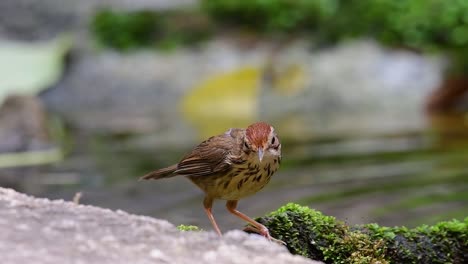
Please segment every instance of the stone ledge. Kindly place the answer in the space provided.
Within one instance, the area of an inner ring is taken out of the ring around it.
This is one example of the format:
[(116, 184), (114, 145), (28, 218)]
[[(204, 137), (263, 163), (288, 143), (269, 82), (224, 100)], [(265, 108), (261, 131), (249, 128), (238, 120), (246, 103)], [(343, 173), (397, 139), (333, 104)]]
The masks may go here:
[(166, 221), (143, 216), (132, 215), (122, 211), (116, 211), (59, 200), (40, 199), (22, 194), (10, 189), (0, 188), (0, 255), (4, 264), (16, 263), (151, 263), (219, 263), (320, 263), (298, 256), (291, 255), (284, 247), (271, 243), (256, 235), (249, 235), (240, 231), (230, 231), (222, 238), (217, 237), (214, 232), (180, 232), (173, 225)]

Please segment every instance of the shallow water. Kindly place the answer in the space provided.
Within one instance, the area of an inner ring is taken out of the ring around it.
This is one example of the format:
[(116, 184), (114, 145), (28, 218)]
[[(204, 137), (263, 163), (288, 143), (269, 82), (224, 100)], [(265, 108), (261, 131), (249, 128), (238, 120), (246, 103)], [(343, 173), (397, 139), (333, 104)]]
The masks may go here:
[[(253, 196), (240, 201), (239, 210), (253, 217), (263, 215), (288, 202), (296, 202), (319, 210), (328, 215), (332, 215), (351, 224), (374, 222), (384, 225), (406, 225), (431, 224), (437, 221), (455, 218), (462, 219), (468, 215), (468, 122), (465, 116), (436, 118), (428, 130), (385, 134), (359, 135), (294, 137), (286, 134), (283, 138), (283, 165), (265, 189)], [(111, 136), (90, 135), (78, 137), (73, 153), (61, 164), (38, 169), (38, 173), (29, 173), (16, 188), (36, 196), (71, 200), (76, 192), (82, 192), (81, 203), (101, 206), (166, 219), (175, 224), (193, 224), (212, 230), (202, 207), (203, 194), (186, 179), (179, 177), (164, 180), (138, 182), (137, 178), (149, 171), (175, 162), (199, 140), (189, 138), (179, 145), (170, 142), (155, 144), (149, 143), (160, 135), (141, 136), (129, 135)], [(242, 228), (243, 222), (224, 210), (224, 202), (219, 201), (215, 204), (214, 213), (222, 229)]]

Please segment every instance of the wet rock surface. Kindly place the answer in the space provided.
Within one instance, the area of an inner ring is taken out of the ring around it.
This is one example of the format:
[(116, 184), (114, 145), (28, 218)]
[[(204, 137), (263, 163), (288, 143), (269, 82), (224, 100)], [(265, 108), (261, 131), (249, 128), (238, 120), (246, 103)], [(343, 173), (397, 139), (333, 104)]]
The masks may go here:
[(292, 256), (285, 248), (267, 241), (257, 235), (248, 235), (240, 231), (231, 231), (222, 238), (218, 238), (214, 232), (180, 232), (169, 222), (148, 217), (131, 215), (122, 211), (113, 211), (96, 207), (76, 204), (59, 200), (38, 199), (18, 193), (10, 189), (0, 188), (0, 254), (4, 264), (25, 262), (36, 263), (214, 263), (283, 263), (318, 263), (299, 256)]

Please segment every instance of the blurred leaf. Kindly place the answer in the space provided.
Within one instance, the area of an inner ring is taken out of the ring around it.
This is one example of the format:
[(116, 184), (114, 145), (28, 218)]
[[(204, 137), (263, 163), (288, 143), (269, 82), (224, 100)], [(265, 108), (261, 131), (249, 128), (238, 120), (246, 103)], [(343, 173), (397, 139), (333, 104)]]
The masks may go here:
[(260, 69), (246, 67), (230, 72), (214, 76), (197, 85), (184, 97), (181, 103), (181, 107), (185, 118), (190, 121), (195, 127), (199, 129), (201, 138), (203, 138), (221, 133), (228, 127), (244, 127), (255, 120), (259, 83)]
[(53, 149), (33, 151), (22, 152), (8, 153), (0, 153), (0, 168), (9, 168), (16, 167), (31, 166), (40, 165), (59, 162), (59, 161), (63, 160), (63, 152), (57, 148), (53, 148)]
[(62, 74), (64, 66), (64, 57), (71, 48), (71, 39), (64, 36), (48, 42), (40, 43), (28, 43), (0, 40), (0, 71), (3, 75), (0, 79), (0, 104), (8, 94), (36, 94), (42, 90), (47, 88), (56, 82)]

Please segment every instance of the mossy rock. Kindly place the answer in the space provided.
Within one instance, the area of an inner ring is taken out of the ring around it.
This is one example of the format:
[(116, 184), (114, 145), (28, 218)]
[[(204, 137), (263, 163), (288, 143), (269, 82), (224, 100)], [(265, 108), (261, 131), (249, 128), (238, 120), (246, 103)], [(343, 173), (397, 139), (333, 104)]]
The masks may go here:
[(327, 263), (468, 263), (468, 217), (463, 221), (454, 220), (445, 222), (441, 222), (433, 226), (420, 226), (413, 229), (402, 227), (382, 227), (376, 224), (349, 226), (331, 216), (326, 216), (319, 212), (304, 206), (290, 203), (264, 217), (256, 220), (268, 227), (272, 236), (285, 242), (290, 252)]

